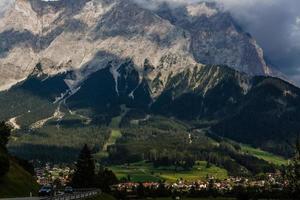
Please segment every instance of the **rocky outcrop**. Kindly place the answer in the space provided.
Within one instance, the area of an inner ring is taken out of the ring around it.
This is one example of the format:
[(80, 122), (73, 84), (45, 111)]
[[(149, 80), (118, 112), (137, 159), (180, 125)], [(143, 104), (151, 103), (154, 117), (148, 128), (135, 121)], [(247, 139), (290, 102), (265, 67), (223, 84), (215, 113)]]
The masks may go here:
[(267, 65), (264, 59), (263, 51), (252, 37), (241, 29), (235, 22), (230, 13), (221, 11), (219, 7), (214, 3), (203, 2), (205, 3), (195, 4), (180, 7), (173, 9), (166, 4), (161, 6), (157, 12), (161, 17), (170, 21), (175, 25), (185, 30), (191, 37), (191, 44), (190, 51), (193, 55), (196, 61), (204, 64), (213, 65), (227, 65), (239, 71), (245, 72), (251, 75), (271, 75), (271, 70)]

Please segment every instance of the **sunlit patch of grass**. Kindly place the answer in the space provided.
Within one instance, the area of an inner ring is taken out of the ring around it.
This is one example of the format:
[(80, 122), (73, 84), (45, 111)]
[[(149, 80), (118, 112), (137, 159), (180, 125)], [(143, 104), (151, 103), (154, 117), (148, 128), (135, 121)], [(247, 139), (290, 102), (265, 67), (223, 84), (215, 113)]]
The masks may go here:
[(284, 159), (284, 158), (273, 154), (262, 150), (260, 149), (254, 148), (247, 145), (241, 145), (242, 149), (243, 152), (249, 154), (250, 154), (259, 158), (267, 161), (273, 164), (278, 165), (286, 165), (288, 164), (288, 160)]
[(177, 171), (171, 168), (154, 168), (151, 163), (140, 162), (129, 165), (125, 165), (111, 166), (110, 169), (114, 171), (119, 179), (124, 178), (128, 178), (128, 175), (131, 179), (131, 181), (138, 182), (143, 182), (152, 181), (156, 182), (160, 180), (164, 180), (168, 182), (175, 182), (180, 179), (188, 181), (204, 180), (207, 176), (214, 177), (221, 180), (227, 178), (228, 174), (226, 170), (215, 166), (208, 167), (207, 169), (205, 161), (199, 161), (192, 170), (188, 171)]

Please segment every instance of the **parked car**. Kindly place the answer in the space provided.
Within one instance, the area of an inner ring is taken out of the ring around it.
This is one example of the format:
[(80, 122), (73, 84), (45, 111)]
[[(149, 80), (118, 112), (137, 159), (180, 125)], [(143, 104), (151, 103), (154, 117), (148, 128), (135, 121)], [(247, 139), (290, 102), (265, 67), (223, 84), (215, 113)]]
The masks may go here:
[(40, 195), (38, 196), (52, 196), (54, 195), (54, 191), (52, 186), (50, 185), (46, 185), (44, 186), (40, 189), (38, 194)]
[(64, 192), (67, 194), (73, 194), (74, 191), (72, 187), (70, 186), (68, 186), (66, 187)]

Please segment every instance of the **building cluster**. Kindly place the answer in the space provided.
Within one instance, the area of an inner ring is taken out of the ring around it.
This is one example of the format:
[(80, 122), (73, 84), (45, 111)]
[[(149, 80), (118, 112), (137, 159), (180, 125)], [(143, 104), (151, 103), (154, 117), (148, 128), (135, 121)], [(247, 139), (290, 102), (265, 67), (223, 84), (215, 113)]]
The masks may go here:
[(58, 185), (65, 186), (69, 183), (70, 179), (70, 176), (73, 172), (74, 171), (69, 168), (71, 167), (63, 167), (56, 165), (51, 166), (48, 162), (44, 167), (39, 168), (35, 168), (35, 172), (37, 180), (37, 183), (41, 185), (58, 184)]
[(173, 190), (185, 192), (188, 192), (192, 190), (198, 191), (202, 191), (212, 189), (216, 190), (223, 193), (232, 191), (235, 187), (239, 186), (246, 187), (252, 187), (259, 188), (263, 190), (282, 190), (287, 184), (279, 178), (282, 178), (276, 174), (267, 174), (264, 179), (250, 179), (239, 177), (230, 177), (224, 180), (217, 180), (212, 177), (204, 181), (200, 180), (195, 182), (190, 182), (182, 180), (179, 180), (175, 183), (167, 183), (147, 182), (141, 183), (131, 182), (121, 183), (113, 186), (113, 190), (118, 191), (125, 191), (129, 193), (136, 191), (138, 187), (142, 186), (146, 189), (158, 189), (162, 183), (167, 190)]

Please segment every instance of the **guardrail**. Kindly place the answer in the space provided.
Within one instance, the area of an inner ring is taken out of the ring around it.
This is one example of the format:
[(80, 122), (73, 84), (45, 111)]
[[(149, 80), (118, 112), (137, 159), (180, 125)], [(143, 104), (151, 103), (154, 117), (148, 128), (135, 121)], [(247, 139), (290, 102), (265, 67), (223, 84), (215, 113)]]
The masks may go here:
[(44, 200), (73, 200), (84, 199), (96, 196), (101, 194), (103, 192), (99, 189), (94, 189), (96, 190), (84, 191), (76, 191), (72, 194), (67, 194), (61, 195), (45, 198), (41, 199)]

